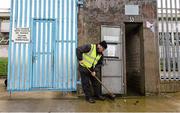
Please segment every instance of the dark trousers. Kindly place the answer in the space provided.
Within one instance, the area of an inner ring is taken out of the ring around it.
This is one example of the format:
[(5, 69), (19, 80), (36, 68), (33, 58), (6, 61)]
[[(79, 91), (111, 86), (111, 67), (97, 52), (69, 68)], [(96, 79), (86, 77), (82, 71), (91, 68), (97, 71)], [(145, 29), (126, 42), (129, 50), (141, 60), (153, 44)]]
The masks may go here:
[[(81, 77), (81, 81), (83, 90), (85, 94), (86, 99), (88, 99), (92, 97), (92, 96), (96, 96), (100, 95), (100, 84), (99, 83), (91, 74), (85, 67), (79, 66), (79, 69)], [(93, 88), (94, 95), (92, 94), (91, 87)]]

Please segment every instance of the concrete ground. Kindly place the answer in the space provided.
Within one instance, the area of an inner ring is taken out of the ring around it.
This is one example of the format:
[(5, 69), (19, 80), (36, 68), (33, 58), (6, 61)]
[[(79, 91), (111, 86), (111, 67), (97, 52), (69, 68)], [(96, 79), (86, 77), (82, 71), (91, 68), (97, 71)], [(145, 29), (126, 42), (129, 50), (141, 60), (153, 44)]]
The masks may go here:
[(149, 96), (147, 97), (139, 96), (117, 97), (115, 101), (112, 101), (108, 99), (104, 101), (96, 101), (96, 103), (95, 104), (91, 104), (85, 101), (83, 97), (78, 97), (74, 94), (67, 93), (53, 92), (26, 92), (14, 93), (10, 96), (6, 90), (2, 79), (0, 81), (0, 112), (148, 112), (180, 112), (180, 93), (166, 94), (162, 94), (159, 96)]

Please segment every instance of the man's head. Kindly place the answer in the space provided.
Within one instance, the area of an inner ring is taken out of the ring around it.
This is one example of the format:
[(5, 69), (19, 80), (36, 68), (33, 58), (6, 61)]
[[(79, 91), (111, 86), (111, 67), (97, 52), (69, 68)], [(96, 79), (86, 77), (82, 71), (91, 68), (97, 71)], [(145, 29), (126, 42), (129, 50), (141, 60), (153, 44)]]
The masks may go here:
[(106, 41), (103, 41), (99, 43), (97, 47), (98, 48), (98, 52), (102, 53), (107, 47), (107, 45)]

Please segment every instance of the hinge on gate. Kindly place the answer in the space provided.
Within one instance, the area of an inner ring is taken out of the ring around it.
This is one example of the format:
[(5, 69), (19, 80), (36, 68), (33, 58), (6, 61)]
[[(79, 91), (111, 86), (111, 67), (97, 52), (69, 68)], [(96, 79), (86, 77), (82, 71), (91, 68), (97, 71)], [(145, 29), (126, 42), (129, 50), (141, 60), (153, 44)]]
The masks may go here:
[(82, 1), (84, 0), (78, 0), (78, 5), (79, 7), (83, 7), (84, 2)]
[(54, 50), (53, 52), (53, 56), (52, 54), (51, 57), (52, 62), (51, 66), (54, 70), (54, 55), (53, 57), (54, 54)]
[(33, 56), (32, 58), (32, 62), (35, 63), (37, 59), (37, 56)]

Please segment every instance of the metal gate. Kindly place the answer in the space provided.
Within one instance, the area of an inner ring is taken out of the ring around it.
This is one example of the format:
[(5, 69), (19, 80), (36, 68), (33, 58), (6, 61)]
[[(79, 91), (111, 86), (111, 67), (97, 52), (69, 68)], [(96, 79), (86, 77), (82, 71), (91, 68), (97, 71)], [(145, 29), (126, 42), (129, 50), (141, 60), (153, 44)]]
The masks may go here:
[(77, 16), (78, 0), (11, 0), (11, 16), (9, 49), (8, 66), (8, 90), (12, 92), (13, 91), (22, 91), (43, 90), (76, 91), (77, 72), (76, 53), (75, 51), (77, 46)]
[(161, 80), (180, 80), (180, 0), (157, 0), (158, 6), (158, 19), (159, 37), (159, 45), (160, 63), (160, 76)]

